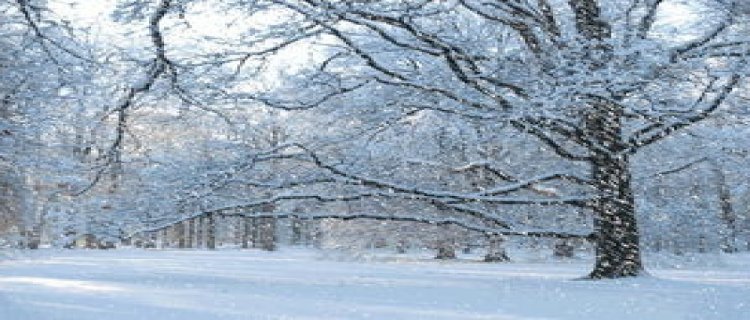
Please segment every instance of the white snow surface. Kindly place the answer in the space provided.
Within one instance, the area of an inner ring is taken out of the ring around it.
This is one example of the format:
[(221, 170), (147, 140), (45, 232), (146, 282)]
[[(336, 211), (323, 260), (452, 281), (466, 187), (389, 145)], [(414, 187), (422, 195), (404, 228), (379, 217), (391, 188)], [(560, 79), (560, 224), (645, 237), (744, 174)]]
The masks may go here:
[(590, 262), (585, 260), (563, 263), (538, 262), (491, 264), (463, 260), (440, 262), (413, 256), (370, 259), (366, 261), (337, 261), (312, 250), (285, 248), (277, 252), (242, 250), (199, 251), (195, 250), (154, 251), (130, 249), (103, 251), (70, 250), (66, 251), (44, 250), (13, 260), (0, 261), (0, 320), (94, 319), (99, 320), (169, 319), (192, 320), (228, 319), (556, 319), (696, 319), (750, 319), (750, 255), (721, 256), (721, 264), (674, 268), (652, 268), (649, 276), (633, 279), (597, 281), (575, 280), (590, 269)]

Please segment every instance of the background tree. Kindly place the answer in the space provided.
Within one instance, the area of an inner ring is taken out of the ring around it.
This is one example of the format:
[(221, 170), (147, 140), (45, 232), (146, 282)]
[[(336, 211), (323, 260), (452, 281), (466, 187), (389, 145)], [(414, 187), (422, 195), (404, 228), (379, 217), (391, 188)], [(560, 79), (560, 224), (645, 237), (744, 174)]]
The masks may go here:
[[(63, 23), (47, 5), (47, 1), (34, 1), (20, 0), (0, 2), (0, 10), (2, 33), (0, 61), (0, 130), (2, 134), (0, 163), (3, 167), (3, 192), (0, 206), (5, 207), (2, 217), (26, 238), (25, 243), (35, 247), (39, 240), (44, 214), (39, 209), (52, 195), (67, 192), (71, 181), (60, 172), (71, 170), (72, 149), (81, 147), (72, 140), (72, 120), (62, 115), (80, 114), (84, 93), (89, 84), (96, 65), (90, 54), (96, 50), (78, 41), (76, 30)], [(58, 158), (63, 153), (69, 157)]]

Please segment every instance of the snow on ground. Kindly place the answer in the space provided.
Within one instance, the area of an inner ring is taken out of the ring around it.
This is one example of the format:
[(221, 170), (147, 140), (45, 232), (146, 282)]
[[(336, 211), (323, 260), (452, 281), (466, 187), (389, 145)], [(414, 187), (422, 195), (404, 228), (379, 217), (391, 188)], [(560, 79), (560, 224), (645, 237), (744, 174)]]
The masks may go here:
[(650, 277), (624, 280), (592, 281), (574, 280), (588, 271), (589, 262), (488, 264), (468, 261), (441, 262), (414, 258), (367, 261), (332, 261), (313, 251), (287, 248), (273, 253), (247, 250), (195, 251), (149, 251), (132, 249), (104, 251), (71, 250), (67, 251), (41, 250), (26, 258), (0, 262), (0, 320), (104, 319), (108, 320), (165, 319), (196, 320), (227, 319), (528, 319), (696, 319), (750, 319), (750, 255), (724, 256), (721, 266), (652, 269)]

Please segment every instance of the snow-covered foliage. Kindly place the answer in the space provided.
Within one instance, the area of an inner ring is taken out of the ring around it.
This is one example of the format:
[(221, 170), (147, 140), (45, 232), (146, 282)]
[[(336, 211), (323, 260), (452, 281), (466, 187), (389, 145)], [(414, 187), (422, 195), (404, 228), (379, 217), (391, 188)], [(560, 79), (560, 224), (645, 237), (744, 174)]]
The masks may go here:
[[(47, 242), (69, 243), (73, 235), (92, 234), (105, 238), (168, 231), (184, 237), (183, 222), (220, 217), (230, 220), (219, 232), (237, 234), (243, 219), (321, 220), (311, 232), (335, 244), (370, 246), (386, 237), (409, 239), (385, 241), (395, 246), (411, 241), (427, 246), (456, 248), (455, 243), (485, 245), (502, 236), (592, 241), (598, 259), (591, 278), (630, 276), (641, 273), (640, 246), (656, 250), (737, 250), (748, 245), (747, 130), (748, 12), (741, 2), (710, 0), (688, 5), (668, 0), (421, 1), (270, 1), (114, 0), (108, 38), (85, 42), (86, 24), (55, 15), (42, 1), (4, 2), (2, 14), (17, 21), (0, 44), (12, 48), (24, 42), (24, 55), (2, 51), (3, 94), (16, 84), (23, 94), (13, 93), (11, 116), (0, 115), (0, 143), (15, 146), (0, 150), (0, 161), (11, 161), (24, 182), (12, 183), (19, 190), (31, 190), (26, 228), (35, 223)], [(351, 241), (369, 233), (371, 241)]]

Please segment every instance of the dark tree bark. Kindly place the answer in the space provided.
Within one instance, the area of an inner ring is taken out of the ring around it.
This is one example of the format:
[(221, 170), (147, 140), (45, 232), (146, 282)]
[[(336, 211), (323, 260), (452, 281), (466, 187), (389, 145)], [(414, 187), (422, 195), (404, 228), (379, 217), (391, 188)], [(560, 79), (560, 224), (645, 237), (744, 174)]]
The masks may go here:
[[(588, 102), (589, 110), (584, 121), (584, 139), (587, 143), (590, 158), (592, 183), (598, 193), (598, 198), (593, 202), (595, 245), (595, 266), (589, 277), (593, 279), (637, 276), (643, 272), (639, 244), (639, 236), (636, 221), (635, 203), (631, 183), (631, 167), (627, 152), (629, 147), (624, 138), (622, 127), (624, 116), (623, 107), (618, 104), (596, 100)], [(602, 68), (612, 54), (612, 49), (605, 41), (611, 37), (611, 26), (603, 19), (598, 0), (569, 0), (569, 4), (575, 15), (578, 34), (588, 42), (584, 45), (587, 62), (582, 65), (594, 70)]]
[(501, 236), (493, 235), (488, 237), (488, 247), (487, 252), (484, 258), (484, 262), (505, 262), (510, 261), (504, 246), (504, 240)]
[(570, 241), (566, 240), (559, 240), (554, 243), (553, 249), (553, 257), (558, 258), (570, 258), (574, 257), (575, 248)]
[(623, 155), (616, 159), (600, 164), (595, 164), (593, 169), (597, 186), (602, 195), (596, 202), (594, 210), (595, 216), (594, 220), (596, 257), (594, 270), (590, 274), (590, 278), (615, 278), (639, 275), (643, 270), (639, 246), (639, 232), (637, 226), (633, 193), (631, 187), (631, 177), (627, 157)]
[(276, 248), (276, 218), (261, 218), (259, 222), (259, 233), (260, 237), (258, 240), (262, 249), (268, 251), (274, 251)]
[(457, 258), (456, 251), (456, 240), (453, 234), (453, 231), (447, 226), (440, 228), (442, 235), (439, 235), (440, 239), (438, 239), (437, 246), (438, 251), (435, 257), (435, 259), (445, 260)]
[(250, 218), (251, 228), (250, 240), (252, 244), (252, 248), (258, 248), (260, 244), (261, 232), (260, 227), (259, 218)]
[(737, 217), (732, 204), (732, 197), (730, 188), (726, 180), (726, 176), (720, 167), (716, 163), (712, 163), (717, 186), (720, 210), (720, 219), (726, 224), (726, 230), (722, 235), (722, 239), (721, 250), (727, 253), (737, 252), (739, 250), (736, 244), (738, 231), (737, 221)]
[(301, 244), (303, 239), (302, 232), (303, 225), (301, 220), (297, 218), (292, 218), (291, 221), (292, 240), (292, 244), (297, 245)]
[(182, 222), (175, 225), (175, 235), (177, 239), (178, 244), (178, 248), (182, 249), (186, 248), (186, 226), (185, 222)]
[(167, 229), (163, 229), (161, 232), (161, 247), (162, 249), (167, 248), (169, 243), (168, 238), (168, 234)]
[(190, 218), (187, 222), (187, 232), (186, 247), (189, 248), (193, 248), (194, 241), (195, 235), (195, 220)]
[(206, 246), (209, 250), (213, 250), (216, 249), (216, 221), (214, 215), (211, 214), (207, 216), (206, 229)]
[(252, 231), (252, 227), (251, 223), (250, 218), (245, 217), (241, 217), (242, 225), (241, 246), (244, 250), (250, 247), (250, 240)]
[(399, 239), (396, 244), (396, 252), (400, 254), (403, 254), (407, 252), (408, 244), (405, 239), (401, 238), (403, 239)]
[(586, 127), (597, 148), (591, 150), (591, 172), (593, 183), (599, 195), (593, 205), (596, 260), (594, 269), (588, 276), (593, 279), (638, 276), (643, 270), (639, 246), (639, 232), (637, 227), (634, 197), (631, 184), (631, 167), (628, 155), (624, 150), (624, 144), (621, 126), (623, 111), (619, 106), (612, 104), (593, 104), (591, 113), (587, 118)]
[(455, 251), (455, 249), (452, 244), (445, 242), (447, 243), (441, 243), (438, 247), (438, 251), (436, 257), (435, 255), (435, 259), (444, 260), (456, 259), (457, 257)]
[(205, 225), (203, 216), (197, 218), (196, 229), (196, 248), (203, 248), (204, 246), (204, 231)]

